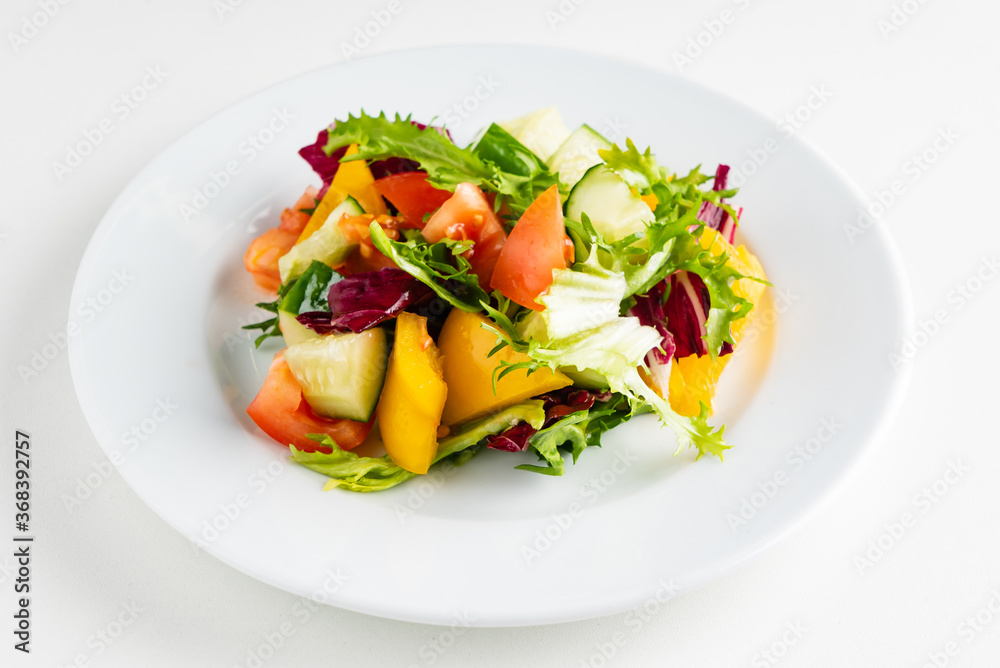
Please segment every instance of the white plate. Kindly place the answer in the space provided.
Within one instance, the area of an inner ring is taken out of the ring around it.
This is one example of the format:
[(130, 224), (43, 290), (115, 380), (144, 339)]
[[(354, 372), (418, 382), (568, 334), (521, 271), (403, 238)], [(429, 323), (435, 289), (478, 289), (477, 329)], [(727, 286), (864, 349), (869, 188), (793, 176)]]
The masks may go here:
[[(175, 143), (136, 177), (109, 210), (84, 255), (71, 303), (94, 299), (102, 306), (95, 317), (70, 316), (83, 330), (69, 345), (73, 377), (84, 412), (100, 444), (138, 495), (175, 528), (226, 563), (277, 587), (348, 609), (403, 620), (495, 626), (559, 622), (615, 613), (715, 579), (786, 535), (832, 494), (886, 430), (906, 382), (886, 361), (911, 322), (908, 294), (889, 236), (876, 224), (851, 243), (843, 227), (857, 220), (862, 201), (856, 188), (822, 156), (796, 138), (785, 139), (766, 118), (712, 91), (666, 74), (580, 53), (524, 47), (457, 47), (395, 53), (323, 69), (265, 90), (220, 113)], [(590, 449), (559, 479), (512, 469), (522, 455), (488, 451), (444, 480), (414, 482), (374, 495), (321, 491), (324, 477), (288, 462), (285, 450), (260, 433), (243, 412), (265, 377), (275, 344), (255, 351), (239, 326), (258, 315), (252, 304), (265, 298), (241, 268), (247, 243), (317, 179), (295, 152), (332, 120), (358, 110), (412, 113), (419, 121), (444, 116), (460, 141), (468, 141), (480, 126), (550, 104), (558, 105), (570, 127), (585, 122), (623, 142), (627, 133), (677, 171), (724, 162), (736, 166), (766, 155), (735, 201), (746, 208), (742, 231), (790, 305), (761, 311), (775, 327), (758, 326), (758, 345), (745, 347), (724, 383), (719, 412), (734, 448), (724, 462), (672, 455), (674, 438), (647, 415), (607, 434), (603, 449)], [(804, 446), (819, 450), (807, 460), (793, 453)], [(206, 205), (186, 221), (182, 206)], [(837, 423), (830, 441), (824, 423)]]

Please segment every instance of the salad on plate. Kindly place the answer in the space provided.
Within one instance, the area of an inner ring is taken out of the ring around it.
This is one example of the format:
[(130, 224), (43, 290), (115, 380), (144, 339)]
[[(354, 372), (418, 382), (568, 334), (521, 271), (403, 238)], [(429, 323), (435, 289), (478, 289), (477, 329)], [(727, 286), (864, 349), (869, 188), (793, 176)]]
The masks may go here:
[(558, 476), (608, 430), (640, 414), (652, 413), (676, 435), (678, 452), (687, 447), (723, 459), (725, 427), (709, 425), (716, 384), (768, 283), (758, 259), (733, 239), (741, 212), (727, 203), (736, 193), (727, 187), (728, 166), (704, 175), (697, 166), (685, 174), (673, 173), (629, 140), (620, 148), (585, 124), (571, 133), (553, 107), (511, 121), (491, 124), (467, 147), (457, 145), (447, 130), (398, 117), (359, 115), (336, 121), (300, 152), (322, 181), (281, 214), (280, 224), (252, 241), (243, 259), (257, 286), (275, 296), (259, 305), (274, 316), (252, 327), (262, 330), (256, 344), (279, 336), (287, 346), (275, 355), (264, 384), (246, 411), (261, 430), (290, 449), (293, 460), (329, 477), (328, 486), (357, 491), (385, 490), (440, 465), (463, 463), (485, 448), (521, 454), (517, 469)]

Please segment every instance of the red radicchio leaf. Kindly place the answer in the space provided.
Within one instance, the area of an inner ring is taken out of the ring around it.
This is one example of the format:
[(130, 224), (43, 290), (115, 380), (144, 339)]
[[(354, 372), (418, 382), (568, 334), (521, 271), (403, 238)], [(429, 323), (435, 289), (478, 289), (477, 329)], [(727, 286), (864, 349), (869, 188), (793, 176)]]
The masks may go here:
[(298, 322), (322, 334), (334, 332), (362, 332), (396, 315), (408, 307), (430, 296), (431, 289), (399, 268), (385, 268), (377, 271), (356, 273), (331, 285), (328, 299), (331, 312), (320, 311), (303, 313), (297, 317)]
[[(736, 221), (722, 208), (711, 202), (706, 201), (701, 204), (696, 217), (707, 226), (718, 231), (723, 238), (732, 244), (735, 235)], [(728, 174), (730, 170), (729, 166), (720, 164), (717, 169), (713, 185), (713, 190), (718, 192), (726, 189)]]

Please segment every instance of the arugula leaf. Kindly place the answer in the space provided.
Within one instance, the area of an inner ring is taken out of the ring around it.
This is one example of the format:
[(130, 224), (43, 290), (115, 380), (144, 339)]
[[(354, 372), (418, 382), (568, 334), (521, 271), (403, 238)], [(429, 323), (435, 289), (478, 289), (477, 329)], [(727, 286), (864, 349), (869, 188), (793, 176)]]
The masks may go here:
[[(339, 486), (352, 491), (364, 492), (379, 491), (393, 487), (417, 475), (396, 465), (388, 455), (381, 457), (365, 457), (340, 449), (332, 438), (326, 435), (310, 434), (310, 438), (333, 449), (331, 453), (306, 453), (290, 445), (292, 460), (331, 478), (326, 489)], [(475, 446), (488, 436), (502, 432), (521, 422), (526, 422), (536, 428), (541, 427), (545, 420), (544, 403), (539, 400), (531, 400), (509, 407), (495, 414), (470, 423), (455, 434), (441, 440), (433, 464), (447, 459), (455, 464), (460, 464), (468, 458), (465, 451)]]
[(341, 161), (383, 159), (393, 157), (410, 159), (420, 163), (420, 167), (428, 173), (428, 181), (434, 186), (451, 190), (459, 183), (470, 182), (478, 185), (494, 175), (491, 167), (466, 148), (459, 147), (433, 127), (421, 128), (411, 122), (411, 117), (402, 118), (398, 113), (392, 121), (381, 112), (377, 117), (369, 116), (362, 111), (358, 117), (350, 116), (344, 121), (339, 121), (329, 128), (328, 141), (324, 151), (328, 156), (338, 148), (351, 144), (358, 144), (359, 150), (355, 155), (346, 157)]
[(471, 264), (459, 254), (469, 249), (470, 243), (447, 239), (433, 244), (414, 239), (403, 242), (389, 239), (376, 221), (370, 225), (371, 240), (377, 249), (395, 262), (397, 266), (428, 286), (440, 297), (455, 307), (465, 311), (474, 312), (482, 310), (482, 302), (489, 302), (489, 297), (479, 284), (477, 276), (471, 272)]
[(294, 281), (281, 286), (278, 291), (277, 297), (274, 301), (257, 303), (256, 306), (267, 312), (274, 313), (275, 317), (269, 319), (258, 323), (247, 325), (241, 328), (247, 330), (258, 329), (262, 330), (262, 334), (255, 339), (255, 347), (259, 348), (262, 343), (269, 338), (282, 336), (279, 326), (279, 321), (277, 315), (280, 303), (294, 285)]

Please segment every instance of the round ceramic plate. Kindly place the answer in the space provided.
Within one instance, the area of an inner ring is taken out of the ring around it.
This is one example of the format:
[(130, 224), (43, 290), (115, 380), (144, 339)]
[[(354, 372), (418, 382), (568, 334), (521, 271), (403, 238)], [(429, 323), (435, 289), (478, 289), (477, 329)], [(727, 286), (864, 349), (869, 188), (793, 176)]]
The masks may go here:
[[(789, 533), (834, 492), (887, 429), (906, 382), (886, 360), (912, 321), (902, 272), (889, 238), (880, 225), (857, 225), (863, 199), (845, 177), (814, 149), (777, 131), (770, 120), (717, 93), (666, 74), (582, 53), (523, 47), (454, 47), (388, 54), (320, 70), (270, 88), (227, 109), (177, 141), (134, 179), (103, 218), (82, 260), (71, 303), (93, 298), (102, 306), (69, 344), (72, 373), (82, 408), (101, 446), (142, 500), (202, 549), (249, 575), (288, 591), (364, 613), (418, 622), (491, 626), (551, 623), (611, 614), (698, 586), (734, 568)], [(775, 287), (722, 381), (715, 421), (726, 423), (731, 449), (723, 462), (674, 453), (674, 437), (645, 415), (606, 434), (603, 448), (590, 448), (560, 479), (513, 469), (531, 456), (488, 450), (448, 475), (438, 474), (379, 493), (323, 492), (325, 477), (289, 462), (286, 450), (262, 434), (244, 413), (265, 376), (277, 339), (256, 351), (242, 325), (262, 319), (254, 303), (268, 300), (242, 268), (246, 245), (317, 179), (296, 152), (333, 120), (361, 110), (412, 113), (415, 119), (445, 121), (460, 143), (471, 141), (481, 126), (556, 104), (570, 128), (586, 123), (621, 144), (630, 136), (674, 170), (730, 163), (743, 208), (742, 238), (759, 257)]]

